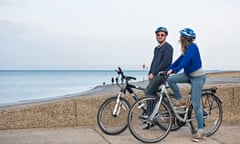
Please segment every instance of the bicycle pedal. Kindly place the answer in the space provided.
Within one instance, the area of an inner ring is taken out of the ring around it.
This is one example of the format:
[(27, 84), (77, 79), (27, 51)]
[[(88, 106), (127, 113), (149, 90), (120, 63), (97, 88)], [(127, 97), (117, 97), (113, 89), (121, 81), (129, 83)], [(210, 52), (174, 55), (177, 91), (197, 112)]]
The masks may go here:
[(145, 127), (142, 129), (147, 130), (155, 126), (155, 124), (151, 123), (147, 123)]
[(203, 116), (205, 117), (209, 116), (209, 113), (204, 110), (203, 111)]

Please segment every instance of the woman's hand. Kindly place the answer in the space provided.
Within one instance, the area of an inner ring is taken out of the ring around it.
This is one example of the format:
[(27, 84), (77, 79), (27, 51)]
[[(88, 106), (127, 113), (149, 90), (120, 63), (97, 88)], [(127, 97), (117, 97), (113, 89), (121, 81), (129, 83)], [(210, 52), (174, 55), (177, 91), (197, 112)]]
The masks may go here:
[(167, 75), (169, 75), (173, 73), (173, 70), (171, 69), (167, 71)]

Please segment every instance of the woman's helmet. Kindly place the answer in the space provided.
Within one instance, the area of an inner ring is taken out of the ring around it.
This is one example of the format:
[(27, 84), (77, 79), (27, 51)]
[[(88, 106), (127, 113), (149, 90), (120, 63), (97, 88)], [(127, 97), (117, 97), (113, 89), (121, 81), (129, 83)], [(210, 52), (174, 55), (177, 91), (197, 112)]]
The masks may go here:
[(167, 35), (168, 35), (168, 31), (167, 28), (163, 27), (158, 27), (155, 32), (156, 33), (161, 32), (165, 32), (166, 34)]
[(184, 28), (184, 29), (180, 31), (180, 35), (183, 37), (187, 38), (191, 38), (193, 41), (196, 37), (196, 35), (192, 29), (188, 28)]

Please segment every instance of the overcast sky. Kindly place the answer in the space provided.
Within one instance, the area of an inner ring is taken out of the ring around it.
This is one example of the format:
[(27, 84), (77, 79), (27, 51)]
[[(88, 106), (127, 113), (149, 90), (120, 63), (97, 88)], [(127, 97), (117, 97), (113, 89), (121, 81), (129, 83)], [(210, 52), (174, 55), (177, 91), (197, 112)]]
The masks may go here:
[(199, 46), (203, 62), (203, 68), (206, 70), (240, 70), (240, 1), (238, 0), (169, 0), (117, 0), (17, 0), (0, 0), (0, 69), (113, 69), (120, 66), (126, 69), (141, 69), (143, 64), (150, 65), (153, 55), (153, 49), (157, 44), (154, 32), (157, 27), (164, 26), (168, 28), (169, 34), (167, 40), (174, 48), (174, 60), (180, 53), (180, 46), (178, 42), (179, 36), (179, 31), (185, 27), (189, 27), (195, 30), (197, 37), (196, 42)]

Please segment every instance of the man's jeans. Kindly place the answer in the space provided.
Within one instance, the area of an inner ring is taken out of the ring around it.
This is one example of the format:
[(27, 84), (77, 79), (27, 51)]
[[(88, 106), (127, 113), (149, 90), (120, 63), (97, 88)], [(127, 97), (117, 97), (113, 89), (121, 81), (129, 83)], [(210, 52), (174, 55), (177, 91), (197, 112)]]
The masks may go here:
[[(156, 96), (156, 92), (158, 91), (159, 87), (163, 82), (163, 76), (159, 75), (155, 75), (157, 76), (154, 76), (152, 80), (150, 80), (148, 85), (145, 91), (145, 95), (148, 96)], [(147, 101), (147, 115), (150, 116), (153, 111), (155, 104), (156, 103), (152, 100), (148, 100), (150, 101)]]
[(191, 85), (191, 95), (193, 107), (196, 114), (198, 126), (198, 129), (203, 129), (203, 115), (201, 107), (201, 101), (202, 89), (204, 84), (206, 80), (206, 79), (205, 75), (199, 76), (194, 77), (188, 76), (184, 73), (180, 73), (178, 74), (172, 75), (167, 79), (169, 87), (172, 89), (175, 95), (178, 100), (182, 99), (182, 97), (180, 93), (179, 89), (177, 85), (177, 83), (190, 83)]

